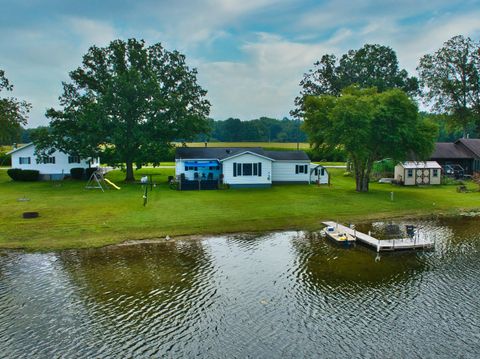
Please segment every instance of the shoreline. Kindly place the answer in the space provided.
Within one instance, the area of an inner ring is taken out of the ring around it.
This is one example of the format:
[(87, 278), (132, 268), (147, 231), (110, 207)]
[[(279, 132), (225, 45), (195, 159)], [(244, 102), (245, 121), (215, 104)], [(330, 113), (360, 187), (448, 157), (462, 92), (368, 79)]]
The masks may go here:
[[(174, 243), (178, 241), (202, 241), (214, 237), (243, 235), (254, 236), (262, 234), (292, 231), (307, 231), (312, 232), (319, 231), (324, 227), (321, 225), (322, 219), (319, 219), (319, 225), (315, 228), (295, 228), (291, 227), (279, 228), (273, 228), (269, 230), (262, 229), (257, 231), (233, 232), (216, 232), (196, 234), (183, 234), (176, 236), (170, 236), (169, 240), (164, 237), (148, 237), (141, 239), (129, 239), (116, 243), (107, 244), (99, 246), (65, 248), (59, 249), (45, 249), (15, 248), (7, 248), (0, 246), (0, 254), (12, 252), (31, 253), (56, 253), (68, 251), (74, 251), (93, 250), (98, 249), (144, 245), (149, 244)], [(351, 222), (357, 225), (377, 221), (384, 221), (391, 220), (395, 221), (406, 220), (432, 220), (444, 218), (469, 217), (480, 217), (480, 207), (468, 210), (460, 209), (454, 213), (447, 213), (443, 212), (424, 214), (413, 213), (404, 215), (383, 216), (368, 218), (357, 218)]]

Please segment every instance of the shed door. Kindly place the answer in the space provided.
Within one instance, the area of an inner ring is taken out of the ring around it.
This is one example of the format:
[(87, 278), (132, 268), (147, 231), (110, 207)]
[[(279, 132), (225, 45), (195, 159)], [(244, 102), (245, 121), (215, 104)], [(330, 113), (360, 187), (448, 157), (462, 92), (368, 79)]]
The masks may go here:
[(428, 184), (430, 183), (430, 170), (428, 169), (418, 169), (415, 171), (416, 175), (416, 183), (417, 185)]

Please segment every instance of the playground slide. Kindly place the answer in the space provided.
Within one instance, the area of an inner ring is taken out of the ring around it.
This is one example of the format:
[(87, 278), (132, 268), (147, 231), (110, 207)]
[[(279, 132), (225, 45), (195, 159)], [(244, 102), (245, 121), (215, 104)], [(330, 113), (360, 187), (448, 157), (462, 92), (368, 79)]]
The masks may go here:
[(104, 181), (108, 184), (114, 188), (118, 190), (122, 189), (121, 188), (109, 180), (105, 178), (104, 177)]

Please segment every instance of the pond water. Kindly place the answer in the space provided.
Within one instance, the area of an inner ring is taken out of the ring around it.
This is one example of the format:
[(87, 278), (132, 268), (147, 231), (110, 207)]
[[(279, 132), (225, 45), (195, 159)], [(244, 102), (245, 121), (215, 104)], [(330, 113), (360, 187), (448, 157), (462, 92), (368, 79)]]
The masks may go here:
[[(8, 251), (0, 253), (0, 357), (7, 357), (176, 357), (237, 358), (370, 357), (382, 358), (417, 357), (480, 357), (480, 227), (478, 218), (458, 218), (416, 222), (424, 231), (436, 237), (435, 251), (381, 254), (361, 246), (351, 249), (338, 248), (316, 233), (288, 232), (253, 235), (220, 236), (198, 240), (181, 240), (168, 242), (42, 254), (29, 254)], [(374, 230), (378, 223), (369, 226)]]

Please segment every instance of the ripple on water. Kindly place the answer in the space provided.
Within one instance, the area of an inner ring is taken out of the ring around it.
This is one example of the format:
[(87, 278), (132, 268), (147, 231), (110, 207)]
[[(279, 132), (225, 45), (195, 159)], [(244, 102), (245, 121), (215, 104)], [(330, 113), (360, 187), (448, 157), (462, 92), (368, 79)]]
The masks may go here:
[(475, 357), (480, 351), (479, 295), (480, 243), (477, 219), (458, 221), (442, 220), (421, 222), (423, 230), (437, 239), (436, 251), (381, 255), (379, 261), (375, 253), (361, 246), (348, 250), (336, 247), (315, 233), (292, 232), (216, 237), (201, 241), (175, 241), (164, 243), (45, 254), (3, 253), (0, 257), (0, 354), (9, 357), (151, 357), (165, 355), (171, 357), (386, 357)]

